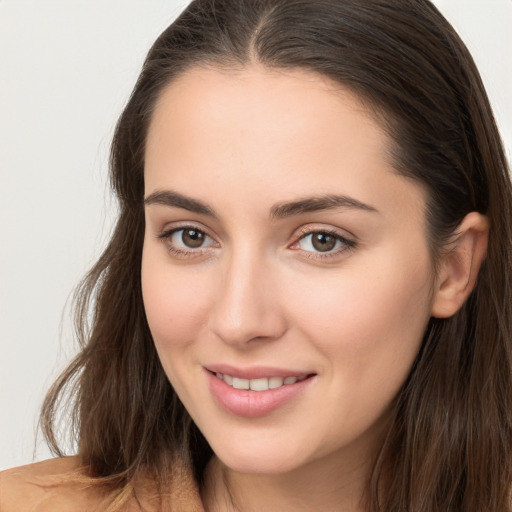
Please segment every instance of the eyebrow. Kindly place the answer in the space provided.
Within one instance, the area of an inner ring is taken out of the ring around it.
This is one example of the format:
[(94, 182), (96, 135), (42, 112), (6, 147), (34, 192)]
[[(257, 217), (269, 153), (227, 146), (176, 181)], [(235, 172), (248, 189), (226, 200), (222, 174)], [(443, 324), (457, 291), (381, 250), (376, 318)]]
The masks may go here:
[(314, 196), (291, 202), (281, 203), (271, 208), (271, 217), (276, 218), (281, 218), (313, 212), (338, 208), (344, 208), (360, 210), (374, 213), (378, 213), (378, 210), (372, 206), (345, 195), (335, 195), (330, 194), (326, 195)]
[(170, 190), (166, 190), (162, 191), (156, 191), (152, 193), (144, 199), (144, 205), (160, 205), (181, 208), (196, 213), (212, 217), (216, 217), (214, 210), (206, 204), (198, 200), (186, 196)]
[[(280, 219), (302, 214), (338, 208), (344, 208), (360, 210), (375, 213), (379, 213), (377, 209), (372, 206), (345, 195), (338, 195), (328, 194), (317, 196), (307, 197), (299, 200), (288, 202), (280, 203), (273, 206), (270, 211), (270, 217)], [(165, 190), (161, 191), (156, 191), (152, 193), (144, 199), (144, 205), (160, 205), (181, 208), (196, 213), (216, 218), (218, 218), (213, 208), (201, 201), (194, 199), (171, 190)]]

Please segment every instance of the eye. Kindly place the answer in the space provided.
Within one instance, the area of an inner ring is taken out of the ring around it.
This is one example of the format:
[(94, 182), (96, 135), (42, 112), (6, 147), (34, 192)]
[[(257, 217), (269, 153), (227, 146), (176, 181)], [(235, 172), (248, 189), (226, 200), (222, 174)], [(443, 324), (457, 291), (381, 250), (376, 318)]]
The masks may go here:
[(188, 249), (196, 249), (200, 248), (207, 242), (213, 240), (209, 237), (203, 232), (195, 228), (182, 228), (173, 232), (169, 238), (169, 241), (177, 247)]
[(326, 233), (320, 232), (311, 233), (303, 237), (299, 242), (299, 248), (303, 250), (309, 251), (328, 252), (338, 248), (341, 246), (341, 242), (332, 235)]
[(168, 251), (174, 254), (174, 255), (183, 257), (197, 255), (201, 254), (203, 249), (206, 249), (210, 247), (216, 247), (217, 243), (203, 231), (193, 226), (186, 226), (168, 230), (158, 235), (158, 238), (162, 239)]
[(309, 253), (316, 253), (320, 255), (335, 255), (339, 253), (352, 248), (355, 247), (355, 242), (346, 238), (337, 232), (327, 231), (311, 231), (299, 237), (301, 238), (294, 244), (293, 248), (308, 252)]

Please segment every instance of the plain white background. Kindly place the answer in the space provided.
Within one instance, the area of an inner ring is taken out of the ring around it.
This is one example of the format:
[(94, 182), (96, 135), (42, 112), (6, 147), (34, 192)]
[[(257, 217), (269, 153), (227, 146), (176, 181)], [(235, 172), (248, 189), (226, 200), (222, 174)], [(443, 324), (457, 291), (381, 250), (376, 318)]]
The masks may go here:
[[(75, 351), (68, 307), (73, 288), (104, 247), (115, 215), (115, 204), (110, 198), (106, 178), (109, 143), (116, 120), (133, 86), (146, 52), (157, 35), (175, 18), (187, 0), (0, 0), (0, 414), (0, 470), (51, 456), (40, 440), (34, 454), (37, 414), (45, 391)], [(483, 75), (510, 158), (512, 144), (512, 0), (436, 0), (436, 4), (457, 29), (469, 47)]]

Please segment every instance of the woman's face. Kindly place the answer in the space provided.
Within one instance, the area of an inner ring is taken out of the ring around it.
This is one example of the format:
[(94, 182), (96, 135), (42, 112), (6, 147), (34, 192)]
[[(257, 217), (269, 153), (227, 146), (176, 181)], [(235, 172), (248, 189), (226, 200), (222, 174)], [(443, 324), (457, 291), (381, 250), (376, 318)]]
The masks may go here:
[(390, 405), (407, 376), (418, 351), (431, 311), (434, 278), (426, 240), (425, 193), (419, 185), (397, 174), (390, 165), (388, 137), (353, 94), (326, 79), (306, 71), (268, 70), (255, 66), (239, 72), (202, 68), (189, 71), (165, 89), (155, 109), (147, 140), (145, 173), (146, 229), (142, 265), (142, 285), (147, 318), (163, 368), (181, 400), (219, 458), (229, 467), (242, 472), (269, 473), (286, 472), (327, 457), (360, 464), (381, 436)]

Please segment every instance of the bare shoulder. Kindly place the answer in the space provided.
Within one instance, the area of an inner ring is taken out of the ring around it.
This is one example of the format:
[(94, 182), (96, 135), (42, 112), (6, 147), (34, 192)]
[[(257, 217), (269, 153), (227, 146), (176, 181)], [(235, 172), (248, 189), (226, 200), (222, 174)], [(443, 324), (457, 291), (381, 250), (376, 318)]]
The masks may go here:
[(100, 497), (95, 495), (91, 489), (77, 482), (71, 477), (80, 473), (81, 463), (79, 457), (62, 457), (10, 469), (0, 473), (0, 512), (74, 512), (97, 511), (101, 502)]

